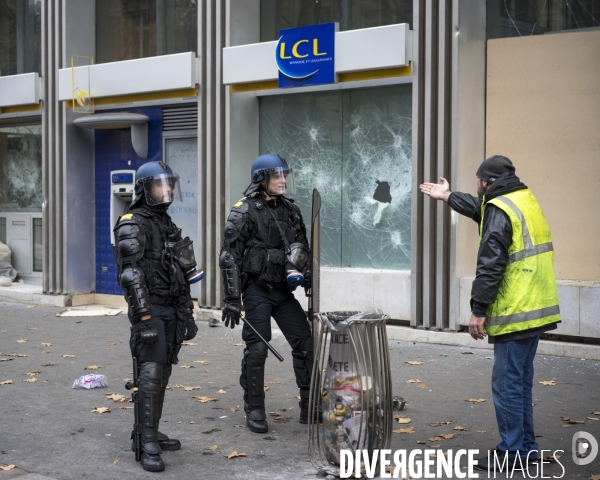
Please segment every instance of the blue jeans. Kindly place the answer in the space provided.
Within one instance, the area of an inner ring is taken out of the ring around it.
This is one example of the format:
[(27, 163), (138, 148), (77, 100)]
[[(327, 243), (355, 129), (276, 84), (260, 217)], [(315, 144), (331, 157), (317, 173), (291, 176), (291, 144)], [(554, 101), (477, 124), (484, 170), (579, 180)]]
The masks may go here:
[[(492, 390), (498, 427), (502, 440), (496, 447), (499, 451), (508, 453), (509, 458), (513, 458), (518, 454), (522, 457), (526, 457), (529, 452), (538, 450), (538, 445), (535, 440), (532, 401), (532, 391), (534, 371), (534, 359), (539, 341), (539, 335), (534, 337), (494, 344), (494, 362), (492, 378)], [(537, 459), (537, 453), (531, 453), (530, 459)]]

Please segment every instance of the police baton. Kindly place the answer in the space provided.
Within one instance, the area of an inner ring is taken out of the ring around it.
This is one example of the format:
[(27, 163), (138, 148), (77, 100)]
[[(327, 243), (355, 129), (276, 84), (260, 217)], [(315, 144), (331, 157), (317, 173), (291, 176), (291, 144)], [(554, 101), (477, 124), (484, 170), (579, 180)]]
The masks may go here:
[(264, 338), (254, 327), (250, 322), (248, 322), (244, 315), (240, 315), (240, 319), (245, 322), (245, 324), (249, 326), (250, 328), (258, 337), (268, 348), (276, 357), (280, 362), (284, 362), (284, 359)]

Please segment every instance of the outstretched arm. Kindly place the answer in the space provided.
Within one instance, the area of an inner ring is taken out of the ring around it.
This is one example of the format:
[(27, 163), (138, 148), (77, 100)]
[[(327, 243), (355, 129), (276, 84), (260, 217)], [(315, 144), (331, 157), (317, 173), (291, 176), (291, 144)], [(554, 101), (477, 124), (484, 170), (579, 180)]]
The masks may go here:
[(459, 192), (451, 192), (448, 181), (444, 178), (440, 176), (440, 183), (433, 183), (425, 182), (419, 186), (421, 192), (437, 200), (444, 200), (455, 211), (462, 215), (472, 218), (475, 222), (480, 223), (480, 208), (481, 202), (478, 198), (468, 194)]

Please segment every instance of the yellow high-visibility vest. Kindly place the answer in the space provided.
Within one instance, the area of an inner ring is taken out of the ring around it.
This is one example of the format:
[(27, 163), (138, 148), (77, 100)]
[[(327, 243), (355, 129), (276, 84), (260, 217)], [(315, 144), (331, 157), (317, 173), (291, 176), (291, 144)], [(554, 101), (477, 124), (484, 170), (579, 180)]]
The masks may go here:
[(553, 264), (554, 256), (550, 230), (537, 200), (527, 188), (496, 197), (488, 201), (484, 197), (481, 208), (480, 241), (482, 236), (483, 220), (486, 206), (491, 203), (504, 211), (510, 219), (512, 227), (512, 241), (509, 247), (509, 260), (495, 302), (487, 307), (484, 329), (488, 335), (494, 336), (536, 328), (552, 323), (560, 321), (560, 315), (556, 282)]

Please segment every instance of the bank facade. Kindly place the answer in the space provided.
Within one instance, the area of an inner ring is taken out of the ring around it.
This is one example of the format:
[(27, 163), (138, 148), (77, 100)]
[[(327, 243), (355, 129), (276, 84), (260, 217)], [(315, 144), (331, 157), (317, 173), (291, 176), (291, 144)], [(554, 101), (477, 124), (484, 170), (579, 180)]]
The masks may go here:
[[(294, 167), (298, 190), (296, 199), (308, 219), (313, 187), (322, 193), (321, 310), (362, 310), (379, 307), (396, 320), (424, 329), (457, 330), (469, 321), (469, 290), (476, 267), (477, 225), (418, 193), (417, 184), (444, 176), (455, 190), (475, 193), (475, 170), (484, 157), (498, 152), (512, 158), (518, 174), (539, 199), (552, 229), (562, 318), (558, 335), (600, 339), (594, 313), (600, 302), (600, 262), (595, 239), (600, 232), (600, 216), (592, 212), (600, 175), (599, 145), (594, 125), (600, 124), (599, 92), (600, 12), (595, 2), (549, 2), (397, 1), (363, 2), (355, 0), (309, 2), (264, 0), (119, 0), (79, 2), (74, 0), (11, 0), (0, 14), (0, 191), (0, 240), (12, 247), (15, 266), (26, 283), (37, 283), (46, 295), (93, 295), (100, 304), (119, 294), (110, 233), (115, 219), (125, 207), (131, 192), (131, 173), (148, 160), (165, 160), (180, 175), (185, 202), (171, 206), (172, 218), (194, 240), (196, 257), (207, 275), (194, 292), (200, 306), (220, 307), (222, 296), (218, 258), (225, 218), (248, 184), (251, 160), (263, 153), (278, 152)], [(330, 53), (315, 46), (314, 55), (333, 56), (334, 82), (319, 85), (279, 88), (277, 55), (300, 60), (311, 53), (313, 39), (281, 50), (281, 29), (335, 23), (335, 49)]]

